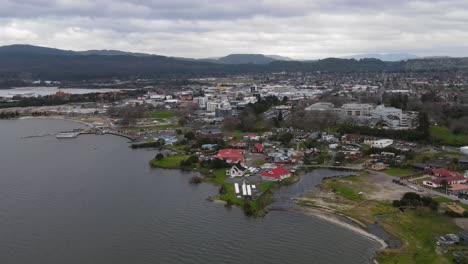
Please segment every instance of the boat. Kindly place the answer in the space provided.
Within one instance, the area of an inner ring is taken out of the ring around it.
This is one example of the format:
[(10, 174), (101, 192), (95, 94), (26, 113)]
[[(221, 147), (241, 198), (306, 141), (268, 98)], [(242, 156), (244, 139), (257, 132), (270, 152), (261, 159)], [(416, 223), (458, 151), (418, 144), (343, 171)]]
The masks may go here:
[(79, 134), (79, 132), (61, 132), (56, 134), (56, 138), (76, 138)]

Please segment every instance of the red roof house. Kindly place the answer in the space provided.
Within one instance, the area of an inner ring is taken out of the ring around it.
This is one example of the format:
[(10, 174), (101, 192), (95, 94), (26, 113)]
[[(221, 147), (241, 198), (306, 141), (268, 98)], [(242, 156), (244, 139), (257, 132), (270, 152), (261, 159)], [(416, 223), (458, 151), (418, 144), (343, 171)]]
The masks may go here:
[(291, 172), (285, 168), (280, 166), (269, 171), (262, 172), (261, 175), (262, 179), (270, 181), (279, 181), (283, 179), (287, 178), (291, 176)]
[(260, 153), (262, 153), (264, 148), (262, 144), (257, 143), (254, 147), (253, 152)]
[(222, 159), (229, 163), (238, 163), (239, 161), (242, 162), (244, 161), (243, 151), (238, 149), (221, 149), (223, 150), (219, 150), (218, 154), (212, 157), (219, 159)]
[(447, 184), (450, 185), (461, 184), (467, 182), (468, 179), (463, 176), (464, 175), (458, 175), (460, 176), (446, 177), (442, 178), (438, 178), (428, 181), (423, 181), (423, 184), (434, 188), (438, 188), (442, 186), (442, 181), (447, 181)]
[(432, 174), (437, 177), (451, 177), (460, 176), (463, 175), (457, 172), (448, 170), (442, 168), (438, 168), (436, 169), (432, 169)]

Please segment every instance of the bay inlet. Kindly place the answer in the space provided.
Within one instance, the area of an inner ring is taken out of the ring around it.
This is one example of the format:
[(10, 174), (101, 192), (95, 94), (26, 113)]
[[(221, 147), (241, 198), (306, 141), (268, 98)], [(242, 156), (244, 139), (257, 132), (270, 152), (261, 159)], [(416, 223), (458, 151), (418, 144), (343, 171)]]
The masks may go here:
[(108, 135), (101, 136), (87, 135), (68, 140), (58, 140), (53, 136), (26, 138), (32, 135), (53, 135), (59, 132), (80, 128), (79, 124), (58, 120), (1, 120), (0, 125), (0, 226), (0, 263), (8, 263), (170, 263), (369, 263), (380, 244), (350, 230), (333, 224), (322, 219), (288, 211), (273, 211), (263, 218), (247, 218), (239, 208), (226, 208), (219, 204), (210, 202), (206, 198), (217, 193), (217, 187), (206, 184), (192, 185), (188, 183), (192, 173), (175, 170), (151, 169), (147, 161), (154, 157), (154, 151), (129, 149), (124, 138)]

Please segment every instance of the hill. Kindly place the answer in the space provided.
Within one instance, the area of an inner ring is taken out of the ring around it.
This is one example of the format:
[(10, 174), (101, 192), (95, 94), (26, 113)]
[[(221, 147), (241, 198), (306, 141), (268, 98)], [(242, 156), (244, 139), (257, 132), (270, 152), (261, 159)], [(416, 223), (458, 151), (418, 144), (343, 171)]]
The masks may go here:
[(314, 61), (282, 61), (259, 54), (234, 54), (219, 59), (201, 60), (136, 53), (131, 53), (109, 50), (78, 52), (26, 45), (0, 46), (0, 80), (32, 80), (37, 79), (60, 80), (81, 80), (119, 78), (178, 78), (213, 77), (237, 74), (250, 74), (280, 72), (358, 72), (405, 71), (448, 70), (468, 69), (468, 58), (445, 58), (415, 59), (393, 62), (374, 59), (345, 59), (331, 58)]
[(359, 54), (345, 57), (343, 58), (352, 59), (358, 59), (371, 58), (378, 59), (384, 61), (390, 61), (392, 62), (406, 60), (411, 59), (415, 59), (420, 58), (417, 56), (412, 54), (406, 53), (389, 53), (385, 54)]

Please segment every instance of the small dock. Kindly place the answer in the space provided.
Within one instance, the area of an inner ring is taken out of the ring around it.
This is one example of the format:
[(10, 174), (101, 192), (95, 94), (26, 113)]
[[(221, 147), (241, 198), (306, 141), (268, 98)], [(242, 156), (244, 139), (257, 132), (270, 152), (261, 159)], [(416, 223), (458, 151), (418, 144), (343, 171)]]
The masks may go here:
[(95, 129), (87, 129), (85, 130), (76, 131), (70, 132), (65, 132), (57, 133), (55, 136), (58, 138), (75, 138), (80, 135), (88, 135), (92, 134), (97, 135), (103, 135), (108, 134), (123, 137), (133, 141), (137, 139), (136, 138), (130, 135), (122, 133), (118, 131), (111, 130)]

